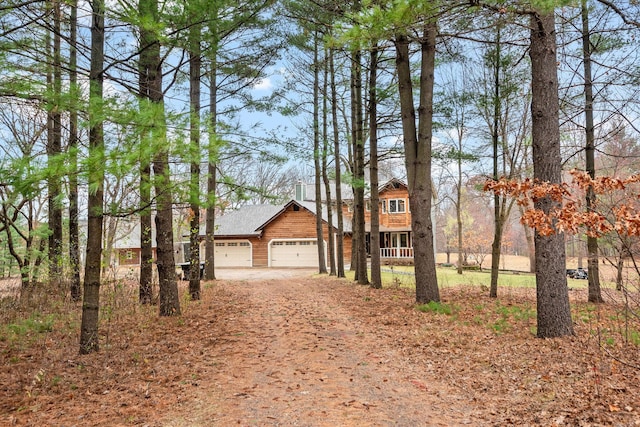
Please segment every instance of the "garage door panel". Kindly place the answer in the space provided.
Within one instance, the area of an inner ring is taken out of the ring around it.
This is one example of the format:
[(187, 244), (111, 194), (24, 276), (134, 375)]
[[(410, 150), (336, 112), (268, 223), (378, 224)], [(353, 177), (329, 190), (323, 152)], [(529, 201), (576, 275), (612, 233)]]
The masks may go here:
[(318, 267), (318, 255), (317, 242), (314, 240), (289, 240), (287, 241), (277, 241), (271, 242), (271, 267)]
[(252, 267), (252, 249), (251, 244), (247, 241), (236, 241), (234, 242), (215, 242), (215, 263), (216, 267)]

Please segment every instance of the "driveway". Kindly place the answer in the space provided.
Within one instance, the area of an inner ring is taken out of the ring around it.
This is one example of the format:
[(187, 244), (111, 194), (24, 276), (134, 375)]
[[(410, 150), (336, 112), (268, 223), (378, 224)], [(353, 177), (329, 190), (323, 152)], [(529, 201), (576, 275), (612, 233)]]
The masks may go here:
[(318, 270), (313, 268), (217, 268), (215, 273), (218, 280), (246, 280), (250, 281), (254, 280), (277, 279), (282, 279), (294, 277), (308, 277), (318, 273)]

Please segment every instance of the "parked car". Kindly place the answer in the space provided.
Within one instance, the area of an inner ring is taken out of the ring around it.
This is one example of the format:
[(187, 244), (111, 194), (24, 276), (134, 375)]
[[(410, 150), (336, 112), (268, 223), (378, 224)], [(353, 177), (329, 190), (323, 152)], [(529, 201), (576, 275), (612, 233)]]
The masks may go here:
[(584, 280), (588, 279), (588, 272), (587, 270), (582, 268), (577, 268), (579, 269), (567, 269), (567, 276), (571, 278)]
[(587, 280), (588, 278), (588, 274), (587, 270), (583, 269), (578, 269), (574, 275), (575, 280), (576, 279), (580, 279)]

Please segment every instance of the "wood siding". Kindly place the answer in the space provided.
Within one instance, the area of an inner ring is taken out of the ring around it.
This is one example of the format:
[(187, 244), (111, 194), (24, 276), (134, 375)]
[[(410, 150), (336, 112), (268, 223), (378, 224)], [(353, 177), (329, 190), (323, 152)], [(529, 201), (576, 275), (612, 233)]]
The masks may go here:
[[(395, 229), (399, 231), (407, 231), (411, 229), (411, 215), (409, 201), (408, 189), (404, 186), (400, 186), (399, 188), (387, 187), (380, 192), (380, 226), (391, 229)], [(389, 200), (404, 200), (405, 212), (399, 212), (389, 213)], [(351, 221), (353, 217), (353, 212), (349, 202), (343, 203), (342, 210), (345, 221)], [(371, 224), (371, 209), (365, 209), (365, 224)], [(382, 209), (386, 204), (386, 212)]]
[[(271, 241), (275, 239), (286, 240), (305, 239), (316, 238), (316, 234), (315, 215), (310, 212), (306, 209), (301, 207), (296, 212), (295, 208), (299, 206), (294, 204), (290, 206), (264, 228), (263, 233), (261, 237), (254, 237), (247, 239), (251, 242), (253, 251), (253, 267), (265, 267), (269, 266), (269, 245)], [(349, 262), (351, 249), (351, 237), (347, 236), (344, 240), (345, 254), (344, 255), (345, 262)], [(328, 226), (325, 222), (323, 225), (323, 239), (328, 243)], [(224, 241), (225, 239), (217, 237), (216, 241)]]
[[(384, 227), (402, 229), (411, 229), (411, 215), (410, 211), (408, 191), (406, 187), (396, 188), (384, 189), (380, 194), (380, 199), (381, 203), (386, 203), (386, 212), (380, 207), (380, 225)], [(389, 200), (404, 200), (405, 212), (389, 213)]]

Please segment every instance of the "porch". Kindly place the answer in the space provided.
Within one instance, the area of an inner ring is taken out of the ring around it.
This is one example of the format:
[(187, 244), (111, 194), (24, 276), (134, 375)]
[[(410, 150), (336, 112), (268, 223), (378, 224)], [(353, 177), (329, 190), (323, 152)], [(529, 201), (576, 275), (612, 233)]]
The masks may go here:
[(395, 248), (380, 248), (380, 256), (382, 259), (387, 258), (413, 258), (413, 247), (397, 247)]
[[(380, 233), (380, 255), (381, 259), (412, 259), (414, 255), (412, 244), (411, 233), (410, 231), (384, 231)], [(367, 254), (370, 255), (370, 234), (368, 233), (366, 237), (367, 247)]]

